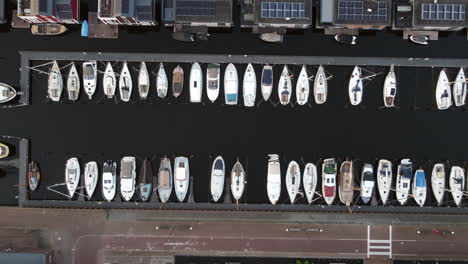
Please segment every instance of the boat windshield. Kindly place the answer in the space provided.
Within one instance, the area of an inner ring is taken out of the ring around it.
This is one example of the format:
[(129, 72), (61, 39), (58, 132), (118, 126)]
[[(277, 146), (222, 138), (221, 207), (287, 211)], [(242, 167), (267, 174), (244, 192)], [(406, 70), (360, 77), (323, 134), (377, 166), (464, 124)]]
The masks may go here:
[(209, 80), (208, 83), (208, 89), (213, 90), (219, 89), (218, 88), (218, 81), (216, 80)]
[(224, 170), (224, 165), (222, 161), (221, 160), (217, 160), (215, 163), (214, 168), (216, 170)]
[(406, 167), (405, 166), (401, 167), (401, 173), (403, 177), (407, 179), (411, 179), (412, 177), (412, 171), (410, 167)]
[(363, 178), (364, 181), (372, 181), (372, 182), (374, 181), (374, 177), (373, 173), (367, 171), (367, 172), (364, 173)]
[(84, 80), (94, 80), (94, 68), (90, 65), (88, 64), (87, 66), (86, 64), (83, 70), (83, 76)]
[(133, 167), (131, 163), (129, 162), (124, 162), (121, 167), (121, 177), (125, 179), (131, 179), (132, 177), (133, 171)]
[(267, 85), (271, 85), (273, 82), (273, 71), (270, 69), (266, 69), (263, 71), (262, 80), (262, 84)]
[(334, 165), (332, 164), (326, 164), (324, 169), (324, 173), (327, 174), (335, 174), (335, 170), (336, 172)]
[(179, 167), (178, 169), (177, 167), (176, 174), (176, 180), (181, 181), (185, 181), (186, 179), (186, 172), (185, 167)]

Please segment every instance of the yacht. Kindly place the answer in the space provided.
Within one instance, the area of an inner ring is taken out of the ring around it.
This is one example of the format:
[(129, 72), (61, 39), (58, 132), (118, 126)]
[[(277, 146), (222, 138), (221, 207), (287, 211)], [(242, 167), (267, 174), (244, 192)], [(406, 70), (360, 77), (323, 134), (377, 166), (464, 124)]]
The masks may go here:
[(183, 90), (184, 82), (184, 73), (183, 68), (178, 65), (174, 68), (173, 73), (172, 84), (172, 88), (173, 96), (176, 98), (180, 96)]
[(338, 183), (339, 192), (339, 197), (341, 202), (347, 206), (349, 206), (353, 203), (354, 195), (354, 183), (353, 162), (351, 161), (346, 161), (341, 164), (340, 169)]
[(383, 94), (384, 106), (388, 108), (394, 107), (395, 105), (395, 100), (397, 89), (397, 85), (396, 76), (394, 70), (394, 65), (391, 65), (391, 66), (390, 70), (385, 79), (384, 84)]
[(176, 157), (174, 163), (174, 179), (175, 191), (177, 198), (179, 202), (183, 202), (185, 199), (189, 186), (190, 180), (189, 167), (189, 163), (188, 158), (184, 157)]
[(285, 105), (289, 104), (291, 96), (292, 90), (291, 75), (290, 77), (289, 71), (287, 66), (285, 65), (282, 72), (278, 85), (278, 94), (281, 105)]
[(303, 177), (303, 185), (306, 196), (309, 204), (311, 204), (313, 200), (316, 191), (317, 183), (317, 170), (316, 166), (312, 163), (307, 163), (304, 170)]
[(435, 95), (436, 99), (436, 103), (439, 110), (444, 110), (449, 108), (452, 104), (452, 99), (450, 83), (447, 76), (446, 71), (445, 69), (442, 69), (439, 75), (438, 81), (437, 82)]
[(286, 178), (285, 182), (291, 204), (293, 204), (295, 201), (297, 194), (298, 194), (301, 183), (301, 175), (300, 168), (297, 162), (295, 161), (291, 161), (288, 166), (286, 174)]
[(212, 102), (216, 101), (219, 95), (220, 87), (220, 65), (211, 63), (207, 65), (207, 82), (206, 86), (208, 99)]
[(389, 161), (384, 159), (380, 159), (378, 164), (377, 173), (377, 184), (380, 197), (381, 200), (384, 206), (387, 203), (390, 191), (391, 191), (392, 185), (393, 176), (392, 163)]
[(361, 181), (361, 197), (362, 201), (366, 204), (368, 204), (372, 197), (374, 189), (375, 183), (375, 177), (372, 164), (366, 163), (363, 168), (362, 170)]
[(37, 163), (33, 161), (31, 161), (28, 165), (28, 185), (31, 192), (35, 191), (38, 187), (40, 183), (41, 175), (41, 173), (39, 167)]
[(337, 164), (335, 160), (336, 159), (330, 158), (329, 159), (325, 159), (322, 165), (322, 191), (323, 197), (328, 205), (332, 204), (335, 198), (336, 192), (336, 182)]
[(116, 172), (117, 166), (116, 162), (111, 161), (107, 161), (103, 164), (102, 185), (102, 192), (103, 196), (106, 201), (110, 202), (114, 199), (116, 192), (116, 185), (117, 179)]
[(238, 76), (236, 68), (232, 63), (230, 63), (225, 70), (224, 81), (224, 85), (225, 101), (226, 105), (236, 105), (238, 101)]
[(363, 80), (361, 74), (361, 69), (359, 66), (355, 66), (350, 79), (348, 89), (349, 87), (349, 95), (350, 103), (355, 106), (360, 104), (362, 102), (363, 92)]
[(211, 174), (211, 182), (210, 184), (211, 196), (214, 202), (218, 202), (221, 197), (222, 196), (225, 182), (225, 164), (224, 160), (221, 156), (217, 156), (219, 157), (216, 157), (212, 165)]
[(172, 168), (170, 159), (166, 157), (165, 157), (161, 159), (160, 164), (158, 175), (158, 188), (157, 186), (159, 197), (162, 203), (166, 203), (169, 199), (171, 195), (173, 182)]
[(55, 102), (59, 102), (60, 100), (63, 88), (63, 79), (57, 61), (54, 60), (51, 69), (49, 73), (48, 86), (48, 95), (51, 100)]
[(267, 102), (272, 92), (273, 86), (273, 69), (271, 65), (265, 65), (263, 68), (262, 72), (261, 81), (261, 90), (263, 98)]
[(320, 65), (316, 74), (314, 81), (314, 95), (315, 101), (317, 104), (321, 104), (325, 103), (327, 99), (328, 89), (327, 78), (324, 70), (324, 66)]
[(233, 167), (231, 173), (230, 179), (231, 187), (231, 192), (233, 196), (236, 201), (237, 204), (239, 200), (240, 200), (243, 194), (246, 182), (245, 172), (243, 166), (238, 160)]
[(93, 195), (97, 185), (98, 179), (98, 166), (96, 162), (92, 161), (85, 164), (84, 174), (84, 178), (85, 188), (88, 200), (92, 198)]
[(145, 202), (149, 200), (152, 194), (153, 188), (153, 177), (154, 179), (151, 160), (145, 158), (142, 165), (140, 169), (139, 180), (138, 178), (139, 185), (138, 183), (139, 194), (142, 201)]
[(275, 154), (270, 154), (269, 156), (267, 174), (267, 190), (268, 196), (270, 201), (273, 205), (277, 203), (280, 197), (281, 191), (281, 173), (280, 166), (279, 155)]
[(403, 205), (407, 202), (410, 192), (411, 180), (413, 175), (412, 174), (412, 162), (408, 159), (403, 159), (399, 165), (397, 169), (397, 173), (396, 192), (397, 199), (400, 204)]
[(125, 201), (130, 201), (134, 195), (135, 191), (136, 177), (136, 162), (135, 157), (130, 156), (126, 156), (121, 159), (120, 168), (120, 190), (122, 197)]
[(129, 102), (131, 98), (133, 84), (132, 82), (132, 78), (127, 65), (127, 62), (124, 62), (119, 78), (119, 88), (121, 100), (124, 102)]
[(16, 97), (17, 93), (15, 89), (9, 85), (8, 85), (4, 83), (0, 83), (0, 104), (6, 103), (10, 101), (14, 98)]
[(452, 196), (455, 203), (459, 208), (461, 206), (461, 202), (464, 195), (465, 189), (465, 176), (464, 169), (458, 166), (452, 166), (449, 179), (449, 185)]
[(461, 67), (456, 77), (453, 87), (453, 95), (455, 103), (456, 106), (459, 107), (465, 105), (466, 96), (467, 90), (466, 78), (463, 67), (462, 69)]
[(196, 61), (192, 66), (191, 68), (190, 75), (190, 85), (189, 89), (190, 97), (190, 102), (195, 103), (200, 103), (202, 98), (203, 82), (202, 70), (200, 66)]
[(67, 81), (67, 85), (68, 99), (71, 101), (75, 101), (78, 99), (80, 88), (80, 79), (76, 68), (74, 62), (72, 62), (68, 76)]
[(149, 75), (145, 61), (140, 63), (140, 68), (138, 78), (138, 89), (139, 95), (141, 99), (147, 99), (149, 93), (150, 85), (150, 80)]
[(305, 105), (308, 101), (310, 90), (309, 77), (307, 73), (307, 69), (305, 65), (303, 65), (297, 81), (296, 88), (296, 100), (299, 105)]
[(249, 107), (253, 107), (255, 104), (256, 95), (257, 87), (257, 83), (256, 74), (252, 64), (249, 63), (244, 74), (243, 83), (243, 96), (244, 106)]
[(77, 158), (73, 157), (69, 159), (68, 159), (66, 163), (65, 174), (65, 181), (69, 195), (69, 199), (72, 199), (75, 193), (79, 183), (80, 179), (80, 165)]
[(445, 182), (446, 180), (445, 166), (441, 163), (436, 163), (438, 164), (435, 164), (432, 170), (431, 180), (431, 184), (434, 196), (436, 199), (439, 206), (442, 204), (446, 186)]
[(424, 170), (420, 169), (417, 169), (415, 173), (414, 177), (412, 193), (413, 193), (413, 197), (417, 203), (421, 207), (423, 207), (425, 202), (427, 193), (426, 180)]
[(83, 83), (85, 92), (88, 96), (89, 99), (92, 99), (93, 94), (95, 93), (97, 81), (97, 63), (94, 59), (90, 61), (84, 62), (82, 66), (83, 68)]
[(163, 63), (160, 63), (158, 72), (156, 80), (157, 89), (157, 93), (158, 97), (163, 98), (164, 98), (167, 96), (168, 90), (168, 80), (164, 67)]
[(104, 73), (103, 80), (103, 87), (104, 93), (108, 98), (112, 98), (115, 95), (116, 87), (117, 86), (115, 73), (112, 66), (110, 62), (108, 62)]

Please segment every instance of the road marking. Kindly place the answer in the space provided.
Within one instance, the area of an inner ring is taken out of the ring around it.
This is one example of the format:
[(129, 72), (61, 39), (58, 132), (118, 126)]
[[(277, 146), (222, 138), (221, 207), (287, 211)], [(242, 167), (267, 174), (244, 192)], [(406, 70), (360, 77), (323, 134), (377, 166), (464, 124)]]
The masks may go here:
[(390, 224), (389, 229), (389, 239), (387, 240), (383, 240), (371, 239), (370, 229), (370, 225), (368, 225), (367, 230), (367, 258), (370, 258), (371, 255), (374, 255), (387, 256), (392, 259), (392, 227)]

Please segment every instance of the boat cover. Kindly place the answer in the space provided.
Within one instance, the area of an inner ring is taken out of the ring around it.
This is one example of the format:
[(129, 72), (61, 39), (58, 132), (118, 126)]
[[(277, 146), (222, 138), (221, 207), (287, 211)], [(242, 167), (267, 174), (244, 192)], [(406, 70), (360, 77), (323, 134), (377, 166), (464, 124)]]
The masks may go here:
[(426, 187), (425, 174), (422, 172), (418, 171), (416, 174), (416, 187)]

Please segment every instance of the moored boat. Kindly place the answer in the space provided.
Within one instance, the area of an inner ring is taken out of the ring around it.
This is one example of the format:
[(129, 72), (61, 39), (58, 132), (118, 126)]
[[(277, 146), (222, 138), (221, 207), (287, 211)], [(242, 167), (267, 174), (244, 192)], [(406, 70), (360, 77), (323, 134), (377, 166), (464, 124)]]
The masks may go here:
[(450, 83), (445, 69), (442, 69), (439, 75), (436, 87), (435, 95), (436, 99), (437, 108), (440, 110), (444, 110), (449, 108), (452, 104), (452, 97)]
[(179, 202), (183, 202), (185, 199), (189, 186), (190, 180), (189, 167), (189, 163), (188, 158), (184, 157), (176, 157), (174, 163), (174, 179), (175, 191), (177, 198)]
[(354, 193), (354, 181), (353, 162), (351, 161), (346, 161), (341, 164), (340, 169), (338, 183), (339, 197), (341, 202), (347, 206), (349, 206), (353, 203)]
[(116, 162), (110, 161), (111, 160), (107, 161), (103, 164), (102, 183), (102, 194), (103, 196), (106, 201), (111, 202), (114, 198), (116, 193), (117, 181), (117, 173), (116, 175), (117, 166)]
[(135, 157), (130, 156), (126, 156), (121, 159), (120, 168), (120, 190), (122, 198), (126, 201), (130, 201), (134, 195), (135, 191), (136, 177), (136, 162)]
[(225, 70), (224, 81), (225, 105), (236, 105), (238, 102), (238, 84), (239, 86), (238, 75), (237, 70), (234, 64), (230, 63)]
[(110, 62), (108, 62), (104, 73), (103, 80), (103, 87), (104, 93), (108, 98), (112, 98), (115, 94), (116, 86), (117, 86), (115, 73), (112, 66)]
[(314, 95), (315, 101), (317, 104), (321, 104), (325, 103), (327, 99), (328, 89), (328, 85), (327, 78), (324, 69), (325, 68), (321, 65), (320, 65), (316, 74), (314, 81)]
[(449, 185), (452, 196), (455, 203), (459, 208), (464, 194), (465, 188), (465, 174), (464, 169), (458, 166), (452, 166), (449, 179)]
[(55, 62), (55, 59), (49, 73), (48, 84), (48, 95), (51, 100), (55, 102), (61, 101), (60, 100), (63, 88), (63, 80), (60, 69), (56, 60)]
[(88, 96), (89, 99), (92, 99), (93, 94), (95, 93), (97, 81), (97, 63), (94, 59), (90, 61), (84, 62), (82, 66), (83, 68), (83, 84), (85, 92)]
[(68, 99), (72, 101), (76, 101), (78, 99), (80, 88), (80, 79), (74, 62), (73, 61), (67, 78), (67, 85)]
[(195, 103), (200, 103), (202, 98), (203, 85), (203, 81), (202, 70), (200, 66), (196, 61), (192, 66), (191, 68), (190, 75), (190, 85), (189, 89), (190, 97), (190, 102)]
[(132, 82), (132, 78), (127, 65), (127, 62), (124, 62), (119, 78), (119, 87), (120, 97), (123, 102), (129, 102), (131, 97), (133, 84)]
[(390, 161), (384, 159), (380, 159), (378, 164), (377, 173), (377, 184), (380, 197), (381, 200), (384, 206), (386, 204), (391, 190), (393, 177), (393, 173), (392, 164)]
[(301, 177), (300, 168), (297, 162), (295, 161), (291, 161), (288, 166), (286, 174), (286, 178), (285, 182), (289, 197), (291, 204), (293, 204), (299, 191), (300, 186), (301, 182)]
[(444, 164), (440, 163), (438, 163), (433, 166), (431, 177), (431, 184), (434, 196), (439, 206), (442, 204), (445, 191), (446, 187), (445, 185), (446, 177), (445, 168)]
[(453, 95), (455, 103), (457, 107), (465, 105), (466, 98), (467, 88), (465, 73), (463, 68), (460, 68), (460, 69), (456, 77), (453, 87)]
[(280, 166), (279, 155), (275, 154), (270, 154), (269, 156), (267, 174), (267, 193), (271, 204), (275, 204), (278, 202), (281, 192), (281, 173)]
[(183, 90), (184, 82), (184, 72), (182, 67), (179, 66), (181, 65), (177, 65), (174, 69), (173, 72), (172, 84), (172, 88), (173, 96), (176, 98), (180, 96)]
[(159, 168), (158, 177), (158, 186), (157, 186), (159, 197), (162, 203), (166, 203), (169, 199), (172, 191), (173, 181), (172, 168), (170, 159), (166, 157), (165, 157), (161, 159)]
[(231, 173), (230, 178), (231, 192), (233, 196), (236, 201), (236, 203), (240, 200), (243, 194), (245, 188), (246, 180), (245, 173), (244, 169), (242, 165), (238, 160), (233, 167)]
[(304, 170), (303, 177), (303, 185), (306, 196), (309, 204), (311, 204), (313, 200), (316, 191), (317, 183), (317, 170), (316, 166), (312, 163), (307, 163)]
[(85, 164), (84, 175), (85, 190), (88, 199), (91, 199), (93, 195), (97, 185), (98, 179), (98, 166), (96, 162), (92, 161)]
[(163, 98), (164, 98), (167, 96), (168, 90), (168, 80), (167, 75), (165, 71), (163, 63), (160, 63), (158, 72), (156, 80), (157, 89), (157, 93), (158, 97)]
[(366, 163), (363, 167), (362, 171), (361, 180), (361, 197), (362, 201), (366, 204), (368, 204), (371, 199), (373, 195), (375, 183), (375, 177), (372, 164)]
[(309, 77), (307, 73), (307, 69), (305, 65), (303, 65), (297, 81), (296, 88), (296, 100), (299, 105), (305, 105), (308, 101), (310, 90)]
[(335, 198), (336, 192), (336, 180), (337, 166), (336, 162), (334, 158), (324, 159), (322, 166), (322, 194), (324, 199), (328, 205), (332, 204)]
[(66, 163), (65, 172), (65, 181), (67, 188), (69, 196), (69, 199), (72, 199), (75, 193), (79, 183), (80, 179), (80, 165), (77, 158), (73, 157), (69, 159), (68, 159)]
[(206, 86), (208, 99), (212, 102), (216, 101), (219, 95), (220, 87), (220, 65), (211, 63), (207, 65), (207, 82)]
[(140, 63), (140, 68), (138, 78), (138, 89), (139, 95), (141, 99), (145, 99), (148, 97), (150, 86), (150, 80), (149, 75), (145, 61)]
[(413, 176), (412, 173), (412, 162), (408, 159), (403, 159), (399, 165), (398, 166), (397, 171), (396, 194), (398, 202), (402, 205), (403, 205), (407, 202), (409, 194), (410, 194), (411, 180)]
[(349, 90), (349, 95), (350, 103), (355, 106), (360, 104), (362, 102), (363, 92), (363, 80), (361, 74), (361, 69), (359, 66), (355, 66), (351, 76), (350, 79), (348, 88)]
[(255, 104), (256, 95), (257, 87), (257, 83), (256, 74), (252, 64), (249, 63), (245, 71), (243, 81), (243, 96), (244, 106), (249, 107), (253, 107)]
[(138, 187), (139, 194), (142, 201), (145, 202), (149, 200), (152, 194), (153, 188), (153, 177), (154, 179), (151, 160), (145, 158), (141, 167), (140, 170), (138, 182), (139, 182)]
[(423, 207), (426, 200), (427, 193), (426, 180), (424, 170), (421, 169), (417, 169), (415, 173), (414, 177), (412, 193), (413, 197), (417, 204), (421, 207)]
[(0, 104), (6, 103), (10, 101), (14, 98), (16, 97), (17, 93), (15, 89), (9, 85), (8, 85), (4, 83), (0, 83)]
[(68, 31), (68, 30), (64, 25), (52, 23), (42, 23), (38, 24), (35, 24), (31, 25), (31, 32), (33, 35), (46, 36), (53, 36), (60, 35)]
[(261, 88), (262, 96), (265, 101), (269, 101), (268, 100), (272, 92), (273, 86), (273, 69), (271, 65), (265, 65), (263, 68), (262, 72), (261, 81)]
[(211, 172), (211, 177), (210, 186), (211, 196), (214, 202), (218, 202), (222, 195), (224, 187), (225, 179), (225, 164), (224, 160), (221, 156), (217, 156), (213, 162)]
[(8, 145), (5, 144), (0, 142), (0, 159), (2, 159), (8, 157), (10, 153), (10, 149)]
[(395, 99), (397, 91), (397, 83), (396, 76), (394, 70), (394, 65), (391, 65), (390, 71), (389, 72), (386, 77), (384, 82), (383, 95), (384, 106), (388, 108), (396, 106), (395, 105)]
[(282, 105), (286, 105), (289, 104), (292, 92), (292, 86), (291, 77), (287, 66), (286, 64), (283, 68), (278, 85), (278, 92), (279, 100)]
[(31, 161), (28, 165), (28, 182), (29, 188), (31, 192), (35, 191), (38, 187), (40, 183), (41, 175), (40, 169), (37, 163), (33, 161)]

